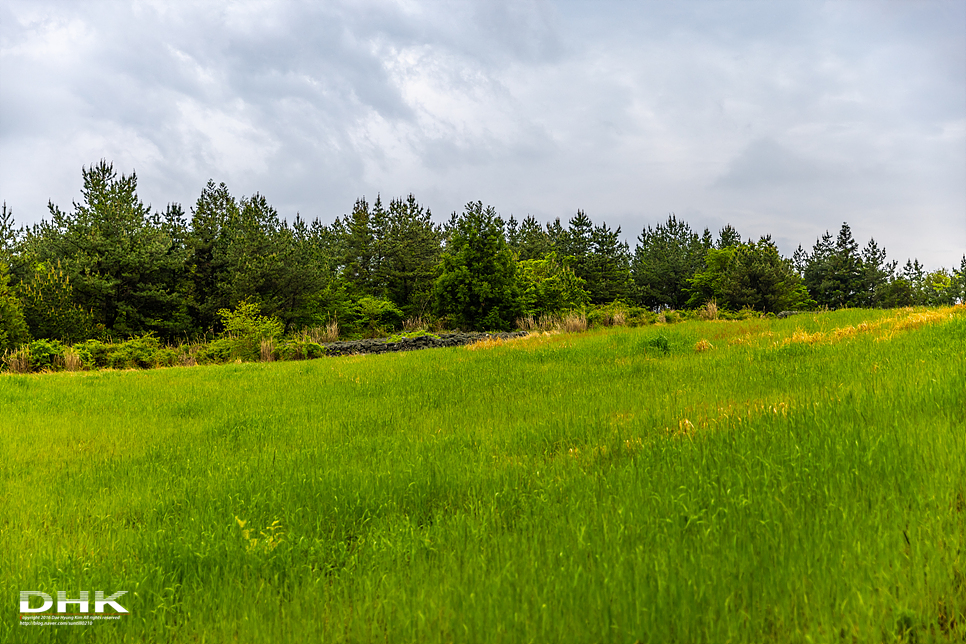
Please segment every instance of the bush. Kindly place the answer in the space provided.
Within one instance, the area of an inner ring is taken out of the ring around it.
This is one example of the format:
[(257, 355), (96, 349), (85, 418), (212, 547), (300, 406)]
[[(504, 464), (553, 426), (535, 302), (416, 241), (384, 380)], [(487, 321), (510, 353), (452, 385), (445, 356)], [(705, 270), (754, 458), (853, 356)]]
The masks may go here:
[(347, 321), (351, 329), (368, 337), (379, 337), (401, 326), (404, 315), (400, 309), (392, 302), (385, 299), (366, 296), (359, 299), (351, 310)]
[(158, 351), (160, 347), (159, 340), (150, 333), (134, 338), (115, 346), (108, 359), (108, 365), (114, 369), (137, 368), (147, 369), (156, 366), (158, 362)]
[(63, 367), (63, 357), (65, 348), (62, 343), (56, 340), (49, 340), (41, 339), (30, 343), (29, 347), (30, 357), (29, 362), (31, 370), (37, 371), (44, 370), (58, 370)]
[(309, 338), (303, 336), (299, 338), (293, 338), (285, 342), (278, 347), (277, 352), (280, 359), (285, 360), (299, 360), (319, 358), (326, 354), (326, 349)]
[[(283, 332), (283, 323), (275, 317), (264, 316), (259, 313), (260, 309), (258, 304), (241, 301), (234, 310), (222, 309), (218, 311), (218, 315), (222, 317), (225, 329), (221, 339), (211, 344), (213, 345), (226, 339), (230, 357), (251, 361), (258, 361), (261, 356), (261, 345), (263, 340), (272, 340)], [(218, 346), (219, 356), (223, 346)]]
[(233, 350), (235, 346), (235, 339), (231, 338), (222, 338), (212, 342), (198, 351), (195, 357), (198, 364), (204, 365), (225, 363), (231, 359)]
[(111, 351), (111, 345), (106, 344), (98, 340), (91, 339), (84, 342), (74, 345), (73, 349), (79, 357), (82, 365), (84, 369), (90, 369), (103, 368), (108, 365)]
[(663, 335), (659, 335), (647, 339), (642, 342), (641, 345), (642, 350), (646, 353), (651, 352), (659, 352), (665, 355), (670, 354), (670, 343), (667, 337)]

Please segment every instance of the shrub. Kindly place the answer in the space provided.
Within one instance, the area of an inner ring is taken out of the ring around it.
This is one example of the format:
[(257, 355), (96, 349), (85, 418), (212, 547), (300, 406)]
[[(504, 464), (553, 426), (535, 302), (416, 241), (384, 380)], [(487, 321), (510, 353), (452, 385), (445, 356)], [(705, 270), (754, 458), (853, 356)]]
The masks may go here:
[(284, 360), (299, 360), (319, 358), (325, 355), (326, 351), (324, 347), (308, 338), (304, 336), (290, 339), (279, 346), (277, 350), (279, 357)]
[[(261, 344), (263, 340), (273, 340), (282, 333), (283, 325), (279, 318), (260, 315), (259, 304), (242, 301), (232, 310), (224, 309), (218, 310), (218, 315), (222, 318), (225, 330), (220, 340), (227, 340), (230, 357), (251, 361), (257, 361), (261, 356)], [(219, 356), (222, 348), (220, 345), (218, 350)]]
[(92, 339), (74, 345), (72, 348), (79, 358), (84, 369), (94, 369), (108, 366), (111, 349), (111, 345), (106, 344), (98, 340)]
[(30, 343), (29, 347), (30, 363), (31, 370), (56, 370), (63, 365), (63, 356), (65, 348), (62, 343), (56, 340), (51, 340), (41, 339)]
[(385, 299), (366, 296), (357, 301), (351, 312), (351, 324), (357, 332), (370, 337), (379, 337), (402, 325), (403, 313), (393, 302)]
[(115, 345), (108, 358), (108, 365), (114, 369), (137, 368), (150, 368), (158, 364), (158, 353), (160, 346), (159, 340), (150, 333), (131, 339), (119, 345)]
[(670, 344), (668, 338), (663, 335), (659, 335), (647, 339), (642, 342), (641, 346), (645, 353), (649, 351), (659, 351), (665, 355), (670, 354)]
[(214, 341), (199, 350), (195, 356), (197, 364), (205, 365), (210, 364), (218, 364), (226, 362), (231, 359), (233, 350), (235, 345), (235, 339), (226, 337)]

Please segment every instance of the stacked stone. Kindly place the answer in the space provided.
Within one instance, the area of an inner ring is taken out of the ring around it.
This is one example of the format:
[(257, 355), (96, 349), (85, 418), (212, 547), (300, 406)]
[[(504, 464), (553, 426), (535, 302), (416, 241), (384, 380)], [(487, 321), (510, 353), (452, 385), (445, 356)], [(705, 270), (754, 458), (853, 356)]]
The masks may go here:
[(394, 342), (388, 342), (384, 339), (371, 339), (335, 342), (322, 344), (328, 356), (339, 356), (359, 354), (374, 354), (425, 349), (461, 346), (488, 339), (500, 339), (504, 340), (527, 336), (527, 331), (491, 333), (472, 332), (468, 333), (454, 333), (440, 334), (438, 338), (431, 335), (425, 335), (412, 338), (403, 338)]

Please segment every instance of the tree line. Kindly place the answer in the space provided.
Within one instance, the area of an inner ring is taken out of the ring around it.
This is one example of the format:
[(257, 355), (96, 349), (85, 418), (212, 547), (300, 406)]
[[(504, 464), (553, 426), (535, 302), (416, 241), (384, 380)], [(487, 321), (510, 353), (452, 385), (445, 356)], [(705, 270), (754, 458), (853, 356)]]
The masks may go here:
[(155, 212), (137, 196), (137, 175), (119, 175), (108, 161), (82, 169), (82, 198), (66, 211), (51, 202), (48, 218), (33, 226), (18, 228), (5, 203), (0, 218), (0, 351), (38, 337), (71, 343), (98, 337), (130, 337), (150, 333), (169, 341), (223, 332), (223, 311), (251, 304), (292, 330), (337, 320), (344, 332), (358, 334), (399, 328), (406, 319), (433, 319), (451, 328), (501, 330), (512, 328), (520, 317), (536, 317), (617, 301), (654, 310), (698, 308), (713, 300), (723, 309), (769, 312), (806, 309), (951, 304), (966, 298), (966, 255), (958, 268), (927, 272), (916, 259), (900, 268), (873, 239), (861, 248), (845, 223), (836, 237), (826, 232), (808, 252), (800, 246), (791, 258), (783, 257), (770, 237), (744, 240), (730, 224), (714, 235), (706, 229), (700, 234), (676, 216), (642, 230), (633, 251), (616, 230), (579, 211), (566, 223), (541, 224), (532, 217), (503, 219), (493, 208), (474, 201), (441, 224), (411, 195), (386, 202), (358, 199), (350, 212), (327, 225), (297, 217), (290, 223), (280, 217), (263, 194), (236, 198), (225, 185), (209, 181), (188, 215), (177, 203)]

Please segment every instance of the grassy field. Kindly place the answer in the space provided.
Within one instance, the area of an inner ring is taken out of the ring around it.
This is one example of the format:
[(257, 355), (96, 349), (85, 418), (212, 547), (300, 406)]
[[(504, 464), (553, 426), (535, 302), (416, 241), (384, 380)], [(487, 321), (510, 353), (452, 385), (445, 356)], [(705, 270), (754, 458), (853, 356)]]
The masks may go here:
[[(966, 308), (805, 314), (782, 320), (699, 322), (540, 336), (461, 348), (297, 362), (0, 377), (0, 642), (893, 642), (966, 641)], [(20, 627), (17, 601), (20, 590), (129, 592), (119, 602), (132, 612), (117, 622), (67, 627)]]

